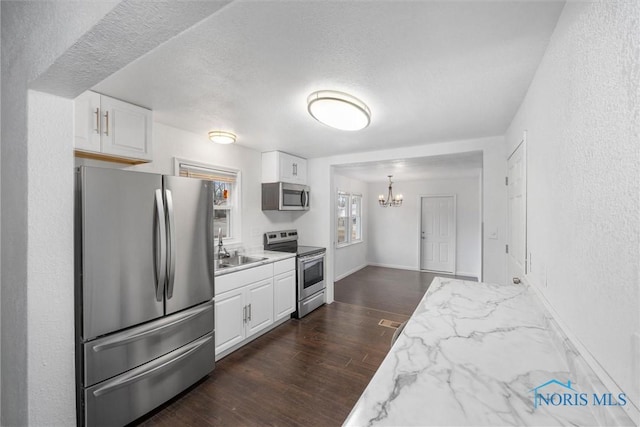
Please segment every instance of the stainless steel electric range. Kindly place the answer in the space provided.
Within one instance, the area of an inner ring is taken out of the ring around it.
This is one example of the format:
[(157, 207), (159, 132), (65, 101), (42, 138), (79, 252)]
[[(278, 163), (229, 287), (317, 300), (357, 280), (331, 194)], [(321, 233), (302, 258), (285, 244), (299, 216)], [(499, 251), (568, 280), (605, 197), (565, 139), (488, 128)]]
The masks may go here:
[(264, 250), (297, 253), (296, 271), (297, 281), (297, 310), (292, 316), (298, 318), (303, 317), (325, 303), (325, 263), (326, 249), (322, 247), (300, 246), (297, 244), (298, 238), (298, 234), (297, 230), (285, 230), (279, 231), (268, 232), (264, 234)]

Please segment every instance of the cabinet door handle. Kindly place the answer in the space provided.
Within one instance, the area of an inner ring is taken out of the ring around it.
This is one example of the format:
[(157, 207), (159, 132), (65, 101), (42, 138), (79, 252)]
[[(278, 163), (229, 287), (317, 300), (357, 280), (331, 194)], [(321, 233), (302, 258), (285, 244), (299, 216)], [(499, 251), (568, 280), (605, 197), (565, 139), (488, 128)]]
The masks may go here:
[(249, 304), (248, 307), (248, 320), (251, 321), (251, 304)]
[(97, 107), (94, 114), (96, 115), (96, 126), (95, 130), (97, 134), (100, 134), (100, 111)]
[(109, 136), (109, 112), (108, 110), (105, 114), (106, 122), (105, 136)]
[(247, 308), (246, 304), (243, 308), (243, 322), (246, 323), (247, 321)]
[(293, 168), (293, 175), (296, 176), (297, 176), (297, 164), (295, 163), (294, 162), (292, 166)]

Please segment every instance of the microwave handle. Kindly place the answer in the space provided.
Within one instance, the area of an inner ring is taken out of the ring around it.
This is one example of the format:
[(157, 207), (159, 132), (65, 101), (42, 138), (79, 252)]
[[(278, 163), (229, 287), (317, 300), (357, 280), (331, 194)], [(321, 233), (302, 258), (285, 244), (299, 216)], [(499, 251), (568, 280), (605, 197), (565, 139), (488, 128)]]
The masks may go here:
[(305, 207), (306, 205), (306, 191), (304, 190), (302, 190), (300, 195), (301, 201), (301, 207)]

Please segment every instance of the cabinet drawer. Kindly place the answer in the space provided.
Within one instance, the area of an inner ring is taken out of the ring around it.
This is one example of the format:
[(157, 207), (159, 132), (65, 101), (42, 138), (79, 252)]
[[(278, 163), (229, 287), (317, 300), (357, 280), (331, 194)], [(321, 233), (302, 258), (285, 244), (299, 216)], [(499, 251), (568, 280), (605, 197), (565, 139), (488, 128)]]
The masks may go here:
[(275, 262), (274, 265), (274, 270), (273, 275), (277, 275), (293, 270), (295, 270), (295, 257), (292, 257), (287, 259)]
[(273, 263), (264, 265), (250, 268), (236, 272), (216, 277), (215, 280), (215, 295), (235, 289), (257, 281), (273, 277)]

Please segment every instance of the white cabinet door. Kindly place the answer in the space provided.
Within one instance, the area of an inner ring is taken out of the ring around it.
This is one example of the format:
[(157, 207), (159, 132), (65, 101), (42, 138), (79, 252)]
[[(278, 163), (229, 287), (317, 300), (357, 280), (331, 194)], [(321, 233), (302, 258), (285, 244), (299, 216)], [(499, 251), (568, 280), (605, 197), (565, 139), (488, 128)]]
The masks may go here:
[(74, 100), (74, 126), (75, 130), (74, 134), (75, 138), (74, 146), (78, 150), (93, 152), (100, 152), (101, 148), (101, 121), (100, 96), (98, 93), (87, 91)]
[(245, 297), (244, 287), (217, 295), (215, 299), (215, 353), (218, 354), (240, 342), (245, 338), (245, 321), (244, 317)]
[(247, 323), (246, 336), (249, 337), (272, 324), (273, 322), (273, 307), (274, 303), (273, 284), (273, 277), (247, 286), (246, 291), (246, 301), (248, 308), (248, 319)]
[(307, 185), (307, 160), (299, 158), (295, 163), (295, 169), (294, 167), (295, 174), (294, 178), (296, 183), (303, 185)]
[(280, 177), (280, 181), (299, 184), (306, 184), (306, 160), (301, 158), (284, 153), (279, 153)]
[(282, 152), (274, 151), (262, 153), (262, 183), (279, 182), (283, 182), (306, 185), (307, 183), (307, 161), (305, 159)]
[(151, 155), (151, 124), (152, 116), (150, 110), (127, 103), (105, 96), (101, 96), (102, 126), (102, 153), (117, 156), (148, 160), (152, 160)]
[(295, 270), (293, 270), (274, 277), (274, 321), (277, 321), (283, 318), (287, 318), (291, 313), (295, 311), (295, 298), (296, 292), (295, 287), (296, 283)]
[(279, 159), (280, 181), (285, 182), (294, 183), (294, 168), (295, 162), (294, 157), (285, 153), (278, 153)]

